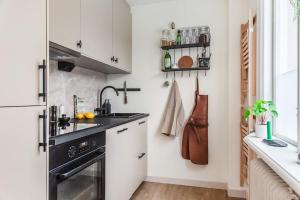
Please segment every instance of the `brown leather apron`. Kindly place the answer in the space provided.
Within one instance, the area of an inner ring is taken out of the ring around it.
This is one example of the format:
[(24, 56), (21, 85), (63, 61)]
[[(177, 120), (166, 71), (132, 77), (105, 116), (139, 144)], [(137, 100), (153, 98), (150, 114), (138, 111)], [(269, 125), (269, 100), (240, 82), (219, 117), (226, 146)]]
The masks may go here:
[(184, 129), (183, 135), (182, 148), (182, 154), (183, 158), (191, 160), (192, 163), (202, 165), (208, 165), (208, 95), (200, 95), (199, 92), (198, 81), (198, 77), (196, 81), (197, 83), (195, 95), (195, 105), (192, 113)]

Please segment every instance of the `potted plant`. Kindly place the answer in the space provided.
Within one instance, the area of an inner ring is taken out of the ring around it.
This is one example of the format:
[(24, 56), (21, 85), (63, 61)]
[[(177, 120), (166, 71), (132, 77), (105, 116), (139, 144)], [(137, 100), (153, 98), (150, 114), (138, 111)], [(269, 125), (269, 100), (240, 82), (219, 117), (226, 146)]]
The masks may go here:
[(270, 116), (271, 117), (277, 117), (278, 115), (278, 113), (274, 104), (272, 101), (261, 100), (257, 100), (252, 107), (247, 108), (245, 111), (244, 115), (247, 121), (252, 113), (254, 117), (255, 115), (256, 120), (255, 129), (255, 133), (256, 137), (265, 138), (266, 138), (267, 134), (267, 122)]

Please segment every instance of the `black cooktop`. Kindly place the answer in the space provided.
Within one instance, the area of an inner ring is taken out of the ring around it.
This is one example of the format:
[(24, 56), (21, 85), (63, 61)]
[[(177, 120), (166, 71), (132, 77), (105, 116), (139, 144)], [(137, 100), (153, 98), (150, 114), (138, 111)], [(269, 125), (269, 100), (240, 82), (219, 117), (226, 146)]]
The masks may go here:
[(103, 125), (101, 124), (96, 124), (80, 123), (70, 122), (62, 123), (56, 122), (58, 123), (50, 123), (50, 137), (54, 137), (62, 135), (71, 133), (82, 130), (99, 126)]
[(50, 121), (50, 131), (49, 145), (58, 145), (64, 143), (87, 136), (94, 134), (101, 133), (101, 132), (105, 133), (106, 130), (129, 122), (144, 118), (149, 116), (149, 114), (141, 114), (134, 117), (128, 118), (115, 118), (107, 117), (101, 118), (97, 117), (93, 119), (83, 119), (81, 120), (71, 119), (69, 123), (62, 124), (58, 122), (54, 123)]

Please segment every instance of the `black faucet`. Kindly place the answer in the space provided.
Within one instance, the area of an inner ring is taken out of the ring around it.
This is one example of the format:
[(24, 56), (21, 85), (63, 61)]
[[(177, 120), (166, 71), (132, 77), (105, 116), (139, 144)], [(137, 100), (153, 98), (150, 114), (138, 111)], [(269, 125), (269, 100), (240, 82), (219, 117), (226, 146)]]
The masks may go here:
[[(100, 98), (100, 106), (99, 104), (97, 109), (95, 109), (98, 113), (100, 116), (102, 113), (102, 111), (105, 111), (106, 114), (106, 109), (103, 109), (102, 106), (102, 96), (104, 91), (109, 88), (113, 89), (116, 93), (117, 96), (119, 96), (119, 92), (118, 91), (115, 87), (111, 86), (107, 86), (103, 88), (100, 93), (100, 97), (99, 96), (99, 91), (97, 95), (98, 97), (99, 98)], [(99, 103), (99, 99), (98, 100)]]

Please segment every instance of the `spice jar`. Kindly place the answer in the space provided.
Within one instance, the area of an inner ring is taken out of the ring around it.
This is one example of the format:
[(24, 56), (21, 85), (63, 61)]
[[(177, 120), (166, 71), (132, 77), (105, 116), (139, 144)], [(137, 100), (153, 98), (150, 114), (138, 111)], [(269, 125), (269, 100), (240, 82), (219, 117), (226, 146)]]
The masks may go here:
[(163, 30), (162, 32), (161, 45), (162, 46), (168, 46), (168, 45), (167, 30)]
[(171, 46), (172, 44), (173, 38), (172, 37), (171, 30), (167, 30), (167, 46)]
[(203, 46), (208, 46), (208, 45), (210, 41), (210, 30), (208, 26), (203, 26), (199, 28), (199, 43)]

